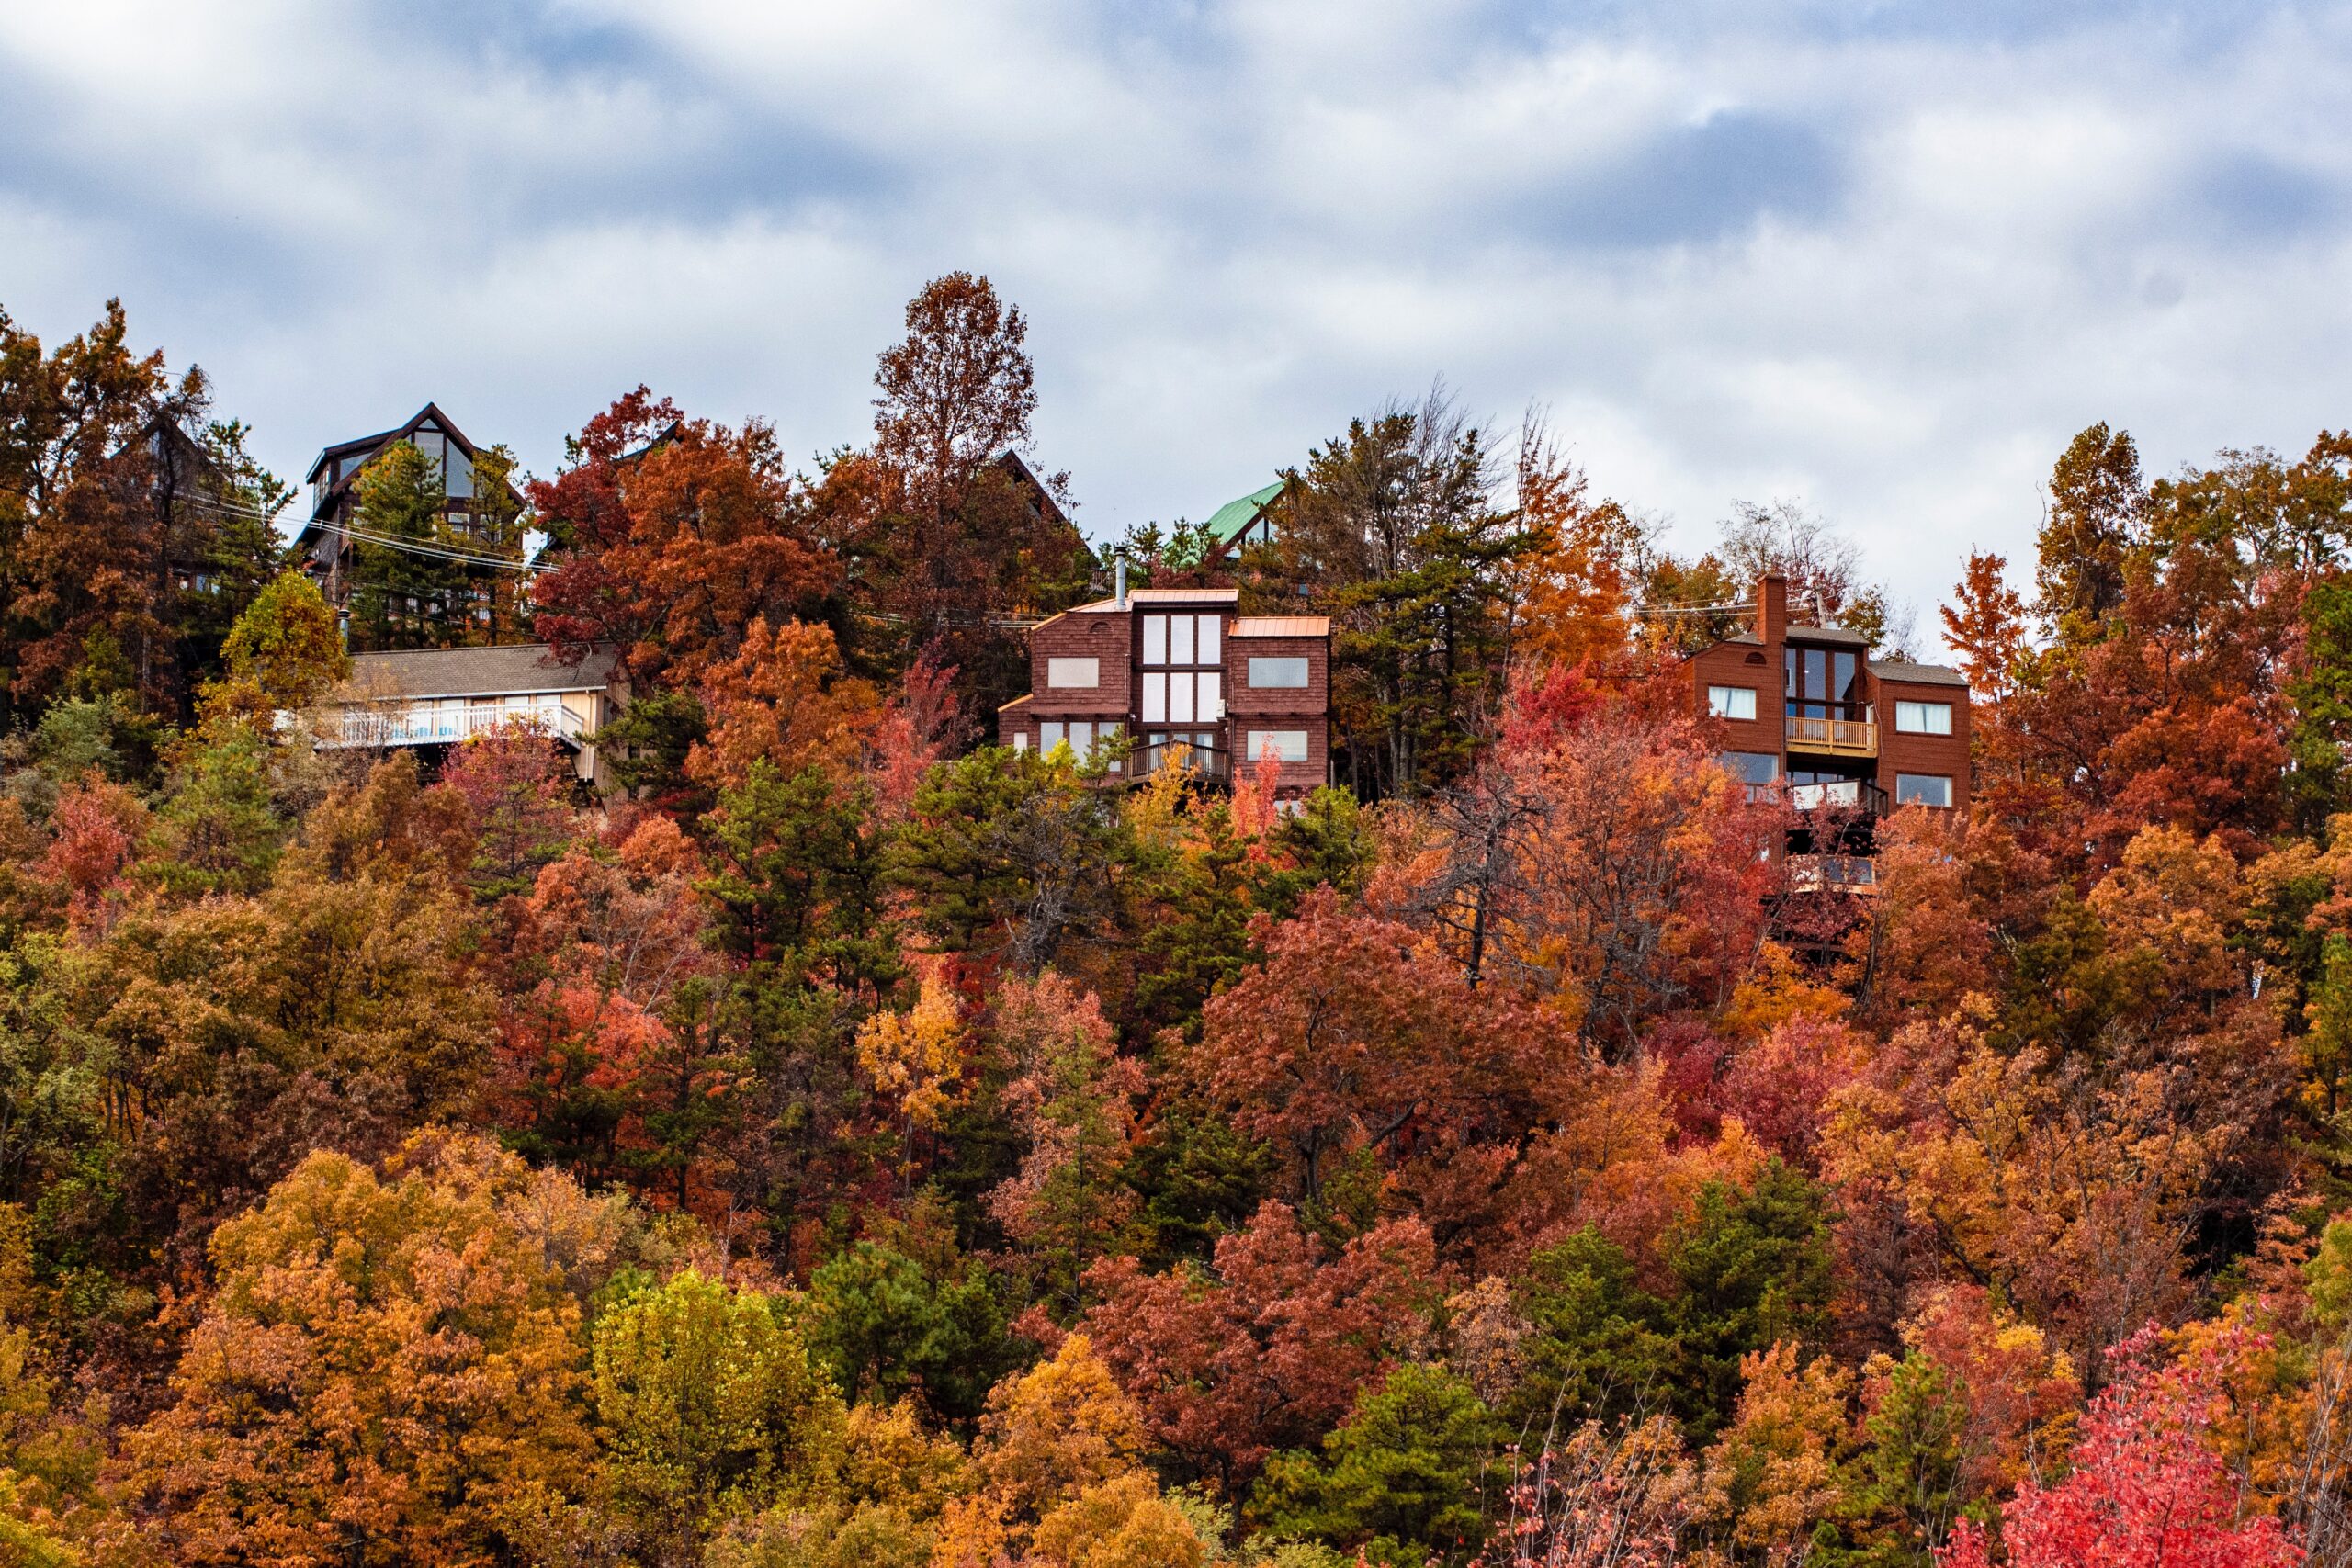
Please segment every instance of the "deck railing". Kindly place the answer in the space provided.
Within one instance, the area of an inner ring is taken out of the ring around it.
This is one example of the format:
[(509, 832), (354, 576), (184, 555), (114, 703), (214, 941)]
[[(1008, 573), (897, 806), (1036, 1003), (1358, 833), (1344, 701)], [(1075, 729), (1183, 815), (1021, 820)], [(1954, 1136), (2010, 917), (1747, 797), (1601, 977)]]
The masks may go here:
[(321, 743), (329, 749), (400, 747), (457, 743), (506, 727), (531, 728), (574, 747), (585, 743), (590, 727), (578, 714), (564, 706), (534, 705), (529, 707), (458, 708), (436, 706), (345, 706), (339, 723)]
[(1785, 718), (1785, 738), (1791, 746), (1843, 755), (1875, 757), (1877, 753), (1877, 731), (1871, 716), (1858, 719), (1826, 716), (1803, 716), (1791, 715)]

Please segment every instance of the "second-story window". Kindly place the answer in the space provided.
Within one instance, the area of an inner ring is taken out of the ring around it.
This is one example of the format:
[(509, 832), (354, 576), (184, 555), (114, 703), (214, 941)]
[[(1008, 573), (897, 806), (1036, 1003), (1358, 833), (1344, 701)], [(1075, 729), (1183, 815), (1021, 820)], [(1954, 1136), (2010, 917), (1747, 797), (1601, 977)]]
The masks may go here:
[(1248, 662), (1248, 678), (1250, 686), (1254, 689), (1306, 689), (1309, 682), (1309, 660), (1303, 657), (1251, 657)]
[(1952, 734), (1952, 706), (1947, 703), (1898, 701), (1895, 705), (1895, 729), (1902, 733), (1947, 736)]
[(1221, 665), (1220, 620), (1216, 615), (1147, 615), (1142, 617), (1143, 643), (1141, 663), (1146, 667)]
[(1753, 688), (1737, 686), (1712, 685), (1708, 688), (1709, 716), (1726, 719), (1753, 720), (1757, 716), (1756, 693)]
[(1865, 716), (1860, 685), (1860, 660), (1856, 652), (1791, 645), (1785, 649), (1785, 714), (1793, 717), (1859, 719)]
[(1047, 684), (1050, 689), (1090, 689), (1100, 684), (1099, 660), (1091, 657), (1053, 657), (1048, 660)]

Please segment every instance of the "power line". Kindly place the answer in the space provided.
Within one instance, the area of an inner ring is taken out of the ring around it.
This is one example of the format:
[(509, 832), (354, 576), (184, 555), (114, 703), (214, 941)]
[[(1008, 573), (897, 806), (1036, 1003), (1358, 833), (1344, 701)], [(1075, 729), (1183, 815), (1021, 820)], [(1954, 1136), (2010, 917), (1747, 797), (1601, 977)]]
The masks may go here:
[[(320, 524), (323, 528), (343, 537), (359, 540), (380, 547), (469, 565), (535, 574), (555, 570), (549, 567), (375, 533), (347, 524)], [(179, 498), (186, 503), (238, 515), (257, 517), (274, 523), (276, 518), (259, 510), (194, 497)]]

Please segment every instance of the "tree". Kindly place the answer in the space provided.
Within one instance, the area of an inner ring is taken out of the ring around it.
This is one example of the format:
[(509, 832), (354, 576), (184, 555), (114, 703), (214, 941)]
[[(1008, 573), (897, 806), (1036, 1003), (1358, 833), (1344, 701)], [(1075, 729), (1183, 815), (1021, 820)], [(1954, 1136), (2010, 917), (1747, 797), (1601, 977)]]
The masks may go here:
[(1026, 689), (1027, 658), (1005, 616), (1050, 614), (1076, 602), (1095, 568), (1092, 553), (1065, 514), (1067, 475), (1034, 473), (1013, 455), (1029, 447), (1036, 399), (1023, 314), (1001, 301), (987, 278), (958, 271), (931, 281), (906, 307), (906, 337), (878, 357), (873, 457), (834, 464), (818, 501), (857, 560), (867, 611), (886, 632), (870, 639), (877, 665), (901, 671), (924, 656), (955, 670), (956, 689), (985, 713)]
[[(1325, 889), (1308, 897), (1289, 924), (1257, 928), (1267, 962), (1208, 1005), (1204, 1039), (1187, 1056), (1187, 1074), (1245, 1130), (1288, 1151), (1301, 1199), (1316, 1212), (1324, 1212), (1333, 1167), (1355, 1150), (1374, 1151), (1409, 1190), (1442, 1191), (1456, 1160), (1467, 1167), (1494, 1155), (1507, 1164), (1566, 1068), (1533, 1020), (1496, 991), (1474, 988), (1405, 929), (1342, 908), (1336, 896)], [(1459, 1225), (1476, 1213), (1437, 1205), (1436, 1222)]]
[(595, 1324), (590, 1386), (605, 1441), (599, 1480), (630, 1528), (657, 1542), (699, 1543), (726, 1522), (785, 1503), (807, 1504), (827, 1498), (839, 1485), (847, 1420), (837, 1392), (810, 1359), (792, 1321), (793, 1303), (752, 1290), (729, 1288), (690, 1269), (606, 1310)]
[(1246, 1229), (1219, 1239), (1207, 1273), (1183, 1266), (1150, 1276), (1131, 1258), (1103, 1259), (1090, 1269), (1086, 1281), (1100, 1302), (1085, 1315), (1086, 1333), (1142, 1410), (1148, 1435), (1196, 1474), (1213, 1477), (1229, 1494), (1253, 1478), (1272, 1452), (1315, 1444), (1351, 1408), (1357, 1390), (1383, 1371), (1423, 1325), (1435, 1260), (1428, 1231), (1413, 1221), (1395, 1221), (1355, 1237), (1333, 1254), (1283, 1205), (1262, 1206)]
[(612, 1247), (611, 1216), (558, 1174), (535, 1174), (481, 1140), (447, 1136), (417, 1140), (383, 1177), (340, 1155), (313, 1152), (254, 1212), (220, 1227), (211, 1246), (220, 1287), (180, 1354), (171, 1404), (128, 1439), (128, 1475), (143, 1504), (166, 1511), (164, 1545), (182, 1562), (478, 1561), (514, 1551), (536, 1520), (576, 1493), (594, 1449), (582, 1408), (581, 1307), (565, 1277), (569, 1262)]
[(2096, 636), (2102, 622), (2123, 605), (2126, 557), (2142, 539), (2148, 501), (2132, 437), (2098, 422), (2075, 436), (2054, 468), (2038, 547), (2038, 611), (2066, 640), (2078, 641)]
[(840, 582), (841, 563), (815, 530), (801, 487), (786, 468), (772, 428), (753, 420), (736, 429), (692, 418), (642, 387), (618, 400), (567, 441), (567, 467), (554, 478), (526, 487), (540, 526), (548, 533), (553, 566), (534, 582), (535, 631), (573, 662), (599, 645), (615, 647), (638, 691), (692, 690), (706, 670), (734, 656), (754, 621), (816, 620)]
[(909, 819), (895, 835), (890, 851), (891, 880), (916, 898), (920, 924), (943, 951), (1001, 959), (1025, 973), (1040, 970), (1082, 941), (1103, 934), (1117, 911), (1126, 845), (1114, 798), (1091, 785), (1073, 761), (992, 747), (935, 768), (916, 793)]
[(1690, 1379), (1677, 1393), (1696, 1430), (1710, 1431), (1731, 1409), (1742, 1379), (1741, 1359), (1783, 1339), (1806, 1346), (1822, 1343), (1831, 1295), (1831, 1255), (1819, 1188), (1776, 1157), (1768, 1161), (1746, 1190), (1714, 1180), (1701, 1188), (1687, 1219), (1669, 1241), (1668, 1261), (1682, 1292), (1674, 1302), (1674, 1319), (1690, 1367)]
[(1502, 473), (1481, 431), (1466, 423), (1440, 388), (1414, 406), (1393, 402), (1311, 453), (1277, 505), (1276, 540), (1250, 563), (1252, 604), (1307, 604), (1334, 617), (1331, 702), (1359, 795), (1418, 794), (1457, 776), (1487, 736), (1502, 697), (1521, 585), (1546, 534), (1501, 500)]
[[(2204, 1441), (2222, 1411), (2217, 1391), (2191, 1369), (2172, 1372), (2144, 1370), (2120, 1381), (2094, 1402), (2086, 1416), (2069, 1475), (2052, 1487), (2028, 1477), (2003, 1512), (2001, 1537), (2016, 1568), (2048, 1568), (2095, 1561), (2122, 1568), (2294, 1568), (2304, 1556), (2272, 1516), (2246, 1514), (2242, 1485)], [(1984, 1568), (1991, 1561), (1988, 1532), (1964, 1518), (1939, 1559), (1950, 1568)]]
[(1008, 1370), (1003, 1364), (1009, 1353), (1005, 1315), (987, 1271), (976, 1261), (929, 1269), (899, 1249), (862, 1240), (834, 1255), (810, 1275), (806, 1320), (809, 1343), (843, 1391), (856, 1398), (891, 1402), (913, 1396), (942, 1416), (967, 1423), (979, 1416), (990, 1386)]
[(1134, 1210), (1134, 1195), (1119, 1180), (1146, 1081), (1140, 1063), (1120, 1055), (1099, 1001), (1050, 973), (1031, 981), (1012, 980), (995, 997), (997, 1032), (1013, 1074), (1000, 1100), (1026, 1146), (1017, 1173), (990, 1191), (986, 1204), (1012, 1239), (1030, 1255), (1051, 1295), (1069, 1302), (1091, 1262), (1114, 1249)]
[(1396, 1568), (1414, 1568), (1474, 1551), (1484, 1537), (1488, 1471), (1498, 1459), (1505, 1430), (1464, 1382), (1438, 1367), (1406, 1365), (1393, 1369), (1382, 1384), (1363, 1390), (1348, 1421), (1324, 1438), (1321, 1460), (1306, 1453), (1279, 1454), (1270, 1463), (1251, 1500), (1251, 1515), (1278, 1535), (1320, 1538)]
[(204, 689), (207, 712), (238, 715), (267, 730), (276, 712), (300, 712), (314, 706), (331, 687), (347, 677), (351, 665), (333, 611), (307, 575), (286, 571), (264, 587), (233, 624), (221, 646), (221, 658), (226, 667), (222, 680)]

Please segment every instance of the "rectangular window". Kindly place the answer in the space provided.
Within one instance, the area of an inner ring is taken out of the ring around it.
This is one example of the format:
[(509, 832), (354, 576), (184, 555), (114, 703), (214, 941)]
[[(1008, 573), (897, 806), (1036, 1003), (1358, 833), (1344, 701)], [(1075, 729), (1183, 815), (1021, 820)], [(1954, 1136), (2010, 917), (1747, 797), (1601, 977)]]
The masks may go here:
[(1220, 647), (1220, 622), (1217, 616), (1211, 615), (1199, 616), (1196, 651), (1196, 662), (1203, 664), (1214, 664), (1221, 662)]
[(1193, 662), (1193, 617), (1187, 615), (1170, 616), (1169, 663), (1175, 665), (1187, 665)]
[(1930, 807), (1948, 808), (1952, 805), (1952, 781), (1949, 776), (1897, 773), (1895, 797), (1897, 805), (1918, 804)]
[(1076, 721), (1069, 724), (1068, 738), (1072, 750), (1082, 761), (1091, 751), (1093, 740), (1092, 725), (1087, 721)]
[(1058, 721), (1041, 721), (1039, 728), (1039, 746), (1041, 752), (1050, 752), (1065, 740), (1065, 725)]
[(1099, 660), (1095, 658), (1056, 657), (1048, 659), (1047, 687), (1059, 689), (1093, 688), (1099, 686)]
[(1248, 679), (1252, 689), (1305, 689), (1308, 684), (1309, 660), (1303, 657), (1251, 657), (1248, 662)]
[(1305, 761), (1308, 755), (1308, 736), (1306, 730), (1253, 730), (1247, 732), (1247, 761), (1257, 761), (1269, 754), (1283, 761)]
[(1711, 685), (1708, 689), (1709, 716), (1717, 718), (1752, 720), (1756, 717), (1756, 693), (1752, 688), (1731, 686)]
[(1143, 617), (1143, 649), (1142, 662), (1148, 665), (1164, 665), (1167, 661), (1168, 628), (1169, 617), (1163, 615), (1150, 615)]
[(1012, 738), (1012, 750), (1017, 753), (1026, 753), (1029, 749), (1029, 737), (1025, 731), (1016, 731)]
[(1952, 707), (1947, 703), (1898, 701), (1895, 705), (1895, 728), (1898, 732), (1943, 736), (1951, 735)]
[(1194, 719), (1193, 700), (1196, 687), (1190, 674), (1181, 673), (1170, 677), (1168, 719), (1173, 723), (1189, 723)]
[(1194, 716), (1198, 721), (1208, 722), (1221, 719), (1224, 716), (1221, 695), (1221, 673), (1216, 671), (1202, 671), (1197, 674), (1197, 702)]
[(1106, 759), (1108, 772), (1123, 773), (1124, 750), (1121, 744), (1123, 737), (1123, 726), (1116, 722), (1106, 722), (1096, 725), (1096, 743), (1107, 749), (1109, 753)]
[(1734, 751), (1721, 754), (1719, 761), (1732, 776), (1751, 786), (1768, 786), (1774, 783), (1779, 774), (1780, 760), (1775, 754), (1740, 752)]
[(1143, 717), (1146, 722), (1157, 723), (1167, 719), (1167, 704), (1170, 677), (1166, 673), (1154, 671), (1143, 676)]

